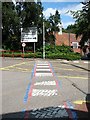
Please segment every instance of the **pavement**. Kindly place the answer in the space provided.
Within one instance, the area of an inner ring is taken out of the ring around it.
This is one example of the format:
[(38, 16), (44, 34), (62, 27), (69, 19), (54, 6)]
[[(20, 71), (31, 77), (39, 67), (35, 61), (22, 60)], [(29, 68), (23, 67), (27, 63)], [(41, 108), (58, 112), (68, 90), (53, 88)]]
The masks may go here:
[(58, 60), (54, 60), (44, 59), (46, 60), (40, 59), (30, 59), (4, 58), (0, 58), (2, 62), (0, 69), (0, 72), (2, 72), (2, 89), (0, 89), (0, 95), (2, 98), (2, 102), (1, 106), (2, 108), (0, 112), (2, 118), (5, 119), (34, 119), (44, 119), (48, 118), (59, 119), (75, 119), (75, 120), (80, 118), (84, 119), (88, 119), (89, 117), (90, 103), (89, 78), (89, 74), (90, 70), (89, 65), (90, 61), (81, 61), (83, 60), (77, 61), (69, 61), (57, 59)]

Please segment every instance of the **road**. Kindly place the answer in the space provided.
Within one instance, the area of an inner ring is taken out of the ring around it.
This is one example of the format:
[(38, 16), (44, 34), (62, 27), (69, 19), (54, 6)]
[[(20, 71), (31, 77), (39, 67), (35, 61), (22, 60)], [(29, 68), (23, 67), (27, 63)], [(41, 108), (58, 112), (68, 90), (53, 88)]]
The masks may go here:
[(2, 86), (1, 84), (2, 89), (0, 89), (0, 97), (2, 97), (2, 110), (0, 114), (3, 114), (3, 118), (16, 118), (20, 118), (28, 119), (33, 118), (71, 118), (75, 119), (79, 117), (80, 118), (87, 118), (88, 116), (88, 107), (90, 107), (90, 100), (86, 101), (90, 92), (88, 88), (89, 88), (89, 71), (90, 73), (89, 65), (90, 61), (80, 61), (82, 60), (76, 61), (69, 61), (57, 59), (58, 60), (54, 60), (44, 59), (46, 60), (40, 59), (31, 59), (11, 58), (0, 58), (1, 61), (2, 59), (2, 63), (0, 67), (0, 71), (2, 74)]

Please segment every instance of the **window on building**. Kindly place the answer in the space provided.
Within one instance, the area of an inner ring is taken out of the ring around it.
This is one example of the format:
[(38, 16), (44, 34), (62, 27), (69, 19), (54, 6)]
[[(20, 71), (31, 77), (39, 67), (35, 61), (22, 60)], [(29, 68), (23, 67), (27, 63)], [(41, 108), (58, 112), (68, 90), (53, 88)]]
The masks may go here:
[(73, 49), (74, 48), (78, 48), (78, 42), (72, 42)]

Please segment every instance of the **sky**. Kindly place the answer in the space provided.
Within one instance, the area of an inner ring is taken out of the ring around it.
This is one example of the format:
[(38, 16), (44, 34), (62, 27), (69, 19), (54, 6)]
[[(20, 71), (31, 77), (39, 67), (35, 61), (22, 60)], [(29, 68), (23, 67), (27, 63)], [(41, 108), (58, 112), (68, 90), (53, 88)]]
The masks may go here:
[[(75, 23), (75, 19), (73, 19), (73, 17), (70, 13), (66, 13), (70, 10), (74, 11), (81, 10), (83, 6), (80, 2), (59, 2), (61, 0), (57, 0), (58, 2), (43, 2), (42, 4), (44, 8), (44, 9), (43, 13), (46, 18), (48, 18), (50, 16), (50, 12), (53, 16), (54, 15), (56, 10), (58, 10), (60, 14), (61, 21), (63, 28), (66, 28), (67, 26)], [(72, 0), (74, 1), (76, 0)]]
[[(67, 26), (75, 23), (75, 19), (73, 19), (73, 17), (70, 13), (66, 13), (71, 10), (73, 11), (82, 10), (83, 5), (79, 2), (84, 2), (89, 0), (41, 0), (42, 4), (44, 8), (43, 13), (46, 18), (48, 18), (50, 16), (50, 12), (53, 16), (54, 15), (56, 10), (58, 10), (60, 14), (61, 21), (62, 25), (63, 28), (67, 28)], [(15, 0), (13, 0), (11, 1), (15, 2)], [(29, 1), (31, 0), (27, 0)], [(34, 0), (36, 1), (38, 0)]]

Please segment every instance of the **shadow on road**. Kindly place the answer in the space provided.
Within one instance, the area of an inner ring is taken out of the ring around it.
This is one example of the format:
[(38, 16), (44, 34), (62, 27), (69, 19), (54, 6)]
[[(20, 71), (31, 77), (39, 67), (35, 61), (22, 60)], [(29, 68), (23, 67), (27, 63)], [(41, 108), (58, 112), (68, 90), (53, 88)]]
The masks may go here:
[[(88, 112), (76, 110), (74, 109), (70, 109), (63, 107), (50, 107), (46, 108), (43, 108), (34, 110), (21, 112), (11, 113), (3, 114), (2, 116), (2, 120), (31, 120), (35, 119), (40, 120), (38, 119), (43, 120), (49, 119), (53, 120), (51, 119), (56, 120), (72, 120), (70, 119), (75, 120), (80, 120), (78, 119), (83, 120), (81, 119), (86, 120), (88, 120), (89, 119)], [(89, 111), (90, 105), (90, 104), (87, 104), (87, 107)], [(87, 97), (86, 100), (88, 97), (87, 95)]]

